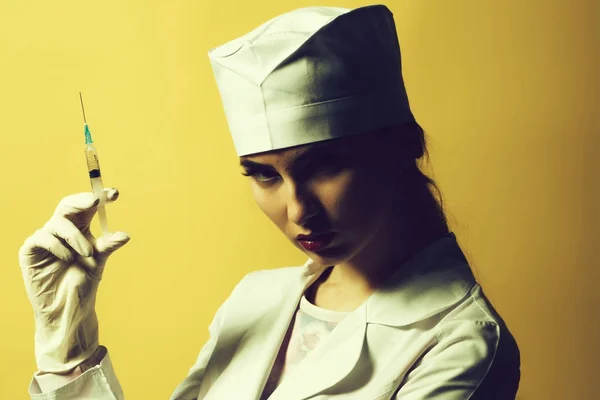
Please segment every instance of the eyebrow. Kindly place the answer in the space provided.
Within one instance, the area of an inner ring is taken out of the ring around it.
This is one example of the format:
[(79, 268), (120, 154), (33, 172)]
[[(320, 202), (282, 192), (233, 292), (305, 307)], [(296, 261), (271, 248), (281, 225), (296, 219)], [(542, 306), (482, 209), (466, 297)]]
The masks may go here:
[[(293, 161), (293, 165), (296, 166), (299, 164), (318, 157), (334, 156), (335, 152), (323, 146), (317, 146), (309, 149), (304, 152)], [(266, 170), (271, 171), (276, 170), (273, 166), (269, 164), (264, 164), (249, 160), (240, 160), (240, 166), (250, 169)]]

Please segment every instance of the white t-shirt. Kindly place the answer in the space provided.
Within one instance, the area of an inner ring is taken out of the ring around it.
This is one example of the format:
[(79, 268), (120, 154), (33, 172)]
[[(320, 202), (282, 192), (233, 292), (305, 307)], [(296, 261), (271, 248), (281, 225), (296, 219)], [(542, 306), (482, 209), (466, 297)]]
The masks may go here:
[(294, 371), (298, 364), (326, 338), (330, 333), (350, 312), (342, 312), (329, 310), (321, 308), (309, 302), (304, 294), (300, 301), (298, 309), (281, 346), (261, 397), (261, 400), (267, 399), (282, 381)]

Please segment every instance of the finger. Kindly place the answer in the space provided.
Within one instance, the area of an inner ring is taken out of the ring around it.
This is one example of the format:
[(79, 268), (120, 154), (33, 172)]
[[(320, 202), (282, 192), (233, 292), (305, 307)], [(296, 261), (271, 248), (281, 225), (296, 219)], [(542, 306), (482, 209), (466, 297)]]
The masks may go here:
[(40, 255), (40, 251), (49, 253), (66, 262), (71, 262), (74, 258), (73, 251), (69, 249), (55, 236), (46, 231), (40, 229), (25, 240), (19, 251), (19, 262), (22, 267), (35, 267), (37, 263), (44, 260), (45, 257), (35, 257)]
[(114, 233), (95, 239), (95, 253), (99, 261), (102, 257), (105, 260), (114, 252), (130, 241), (130, 237), (127, 233), (123, 232), (114, 232)]
[(76, 216), (92, 210), (96, 206), (98, 205), (100, 199), (92, 192), (84, 192), (67, 196), (60, 201), (54, 213), (55, 216), (66, 217)]
[[(75, 194), (62, 198), (55, 210), (54, 215), (60, 217), (64, 217), (72, 221), (74, 218), (78, 218), (82, 223), (89, 223), (93, 217), (95, 213), (97, 205), (100, 203), (101, 197), (92, 192), (83, 192)], [(110, 202), (115, 201), (118, 197), (119, 193), (117, 189), (113, 188), (107, 188), (103, 190), (105, 198)]]
[(63, 217), (53, 216), (44, 226), (42, 229), (57, 237), (62, 239), (72, 247), (76, 252), (85, 257), (91, 257), (94, 253), (92, 245), (85, 237), (81, 231), (69, 220)]
[(108, 188), (104, 190), (106, 196), (106, 200), (110, 202), (116, 201), (118, 197), (120, 193), (119, 193), (118, 189), (114, 188)]
[(94, 196), (95, 195), (100, 198), (100, 203), (97, 205), (103, 205), (110, 202), (114, 202), (118, 197), (119, 193), (118, 189), (114, 188), (104, 188), (102, 193), (98, 194), (94, 192)]

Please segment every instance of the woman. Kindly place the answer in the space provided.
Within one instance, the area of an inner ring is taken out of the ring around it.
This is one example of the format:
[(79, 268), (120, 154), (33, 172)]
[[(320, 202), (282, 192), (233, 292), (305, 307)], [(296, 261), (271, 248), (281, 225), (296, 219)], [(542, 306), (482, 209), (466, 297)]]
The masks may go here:
[[(476, 282), (429, 186), (433, 183), (419, 169), (416, 162), (426, 152), (424, 137), (410, 110), (401, 73), (399, 45), (391, 12), (384, 6), (369, 6), (353, 10), (325, 7), (302, 8), (275, 18), (243, 36), (209, 52), (235, 146), (258, 206), (309, 259), (303, 266), (252, 272), (242, 279), (216, 314), (209, 328), (211, 335), (184, 381), (173, 392), (171, 399), (459, 399), (514, 399), (519, 382), (519, 352), (513, 337)], [(95, 239), (88, 228), (100, 200), (89, 192), (63, 198), (50, 222), (25, 241), (19, 253), (25, 282), (36, 316), (36, 357), (39, 370), (29, 387), (32, 399), (123, 398), (105, 346), (99, 346), (94, 308), (96, 291), (108, 256), (130, 239), (123, 232)], [(106, 190), (107, 201), (114, 201), (119, 192)]]

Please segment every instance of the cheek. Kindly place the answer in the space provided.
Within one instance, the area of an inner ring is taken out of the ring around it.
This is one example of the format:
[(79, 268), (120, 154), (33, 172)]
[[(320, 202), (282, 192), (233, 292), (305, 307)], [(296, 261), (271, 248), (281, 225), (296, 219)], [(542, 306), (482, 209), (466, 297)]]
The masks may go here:
[(365, 227), (379, 215), (385, 208), (385, 199), (389, 199), (390, 194), (385, 182), (381, 182), (381, 179), (368, 173), (352, 173), (338, 181), (322, 188), (320, 197), (324, 205), (327, 209), (333, 225), (339, 229), (354, 229), (358, 227)]
[(277, 200), (276, 196), (270, 195), (264, 190), (253, 185), (252, 192), (255, 201), (258, 206), (265, 215), (274, 223), (280, 228), (285, 225), (285, 209), (282, 205), (280, 201)]

